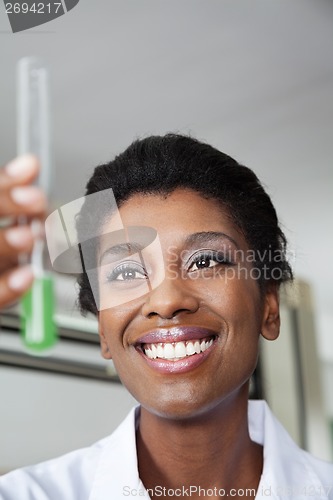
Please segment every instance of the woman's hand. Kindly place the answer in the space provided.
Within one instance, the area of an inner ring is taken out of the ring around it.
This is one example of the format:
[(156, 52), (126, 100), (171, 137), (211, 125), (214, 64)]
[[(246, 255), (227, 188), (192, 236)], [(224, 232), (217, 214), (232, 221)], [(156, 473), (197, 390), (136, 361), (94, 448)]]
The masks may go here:
[[(29, 265), (19, 266), (19, 255), (30, 253), (33, 246), (33, 237), (29, 222), (32, 217), (41, 217), (46, 209), (46, 199), (41, 190), (35, 186), (30, 185), (37, 175), (39, 170), (38, 160), (32, 155), (25, 155), (15, 159), (0, 170), (0, 221), (9, 218), (11, 222), (9, 226), (0, 228), (0, 308), (9, 305), (19, 298), (32, 285), (33, 275)], [(18, 218), (24, 219), (26, 223), (18, 225)]]

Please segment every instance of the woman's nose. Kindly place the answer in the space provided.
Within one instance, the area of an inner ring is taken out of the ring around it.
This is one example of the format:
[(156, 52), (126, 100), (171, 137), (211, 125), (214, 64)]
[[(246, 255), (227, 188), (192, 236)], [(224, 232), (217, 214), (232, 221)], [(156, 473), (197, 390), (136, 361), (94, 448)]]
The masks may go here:
[(182, 312), (191, 313), (195, 312), (199, 306), (199, 302), (193, 293), (181, 278), (168, 277), (166, 276), (162, 283), (156, 288), (152, 290), (147, 294), (145, 302), (142, 308), (142, 314), (146, 317), (157, 315), (163, 318), (170, 319)]

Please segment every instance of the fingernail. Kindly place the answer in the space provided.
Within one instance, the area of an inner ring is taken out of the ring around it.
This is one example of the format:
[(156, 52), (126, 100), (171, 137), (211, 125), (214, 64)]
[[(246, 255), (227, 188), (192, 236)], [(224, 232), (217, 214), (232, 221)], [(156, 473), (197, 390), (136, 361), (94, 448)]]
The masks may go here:
[(41, 198), (41, 194), (40, 190), (36, 187), (32, 186), (28, 186), (26, 187), (16, 187), (11, 190), (11, 196), (14, 202), (15, 202), (20, 205), (27, 205), (33, 203), (40, 202)]
[(14, 227), (16, 228), (11, 228), (5, 231), (4, 235), (6, 240), (11, 246), (19, 248), (25, 246), (30, 242), (32, 238), (31, 231), (26, 227)]
[(11, 273), (11, 274), (8, 280), (8, 285), (12, 290), (17, 291), (26, 289), (31, 282), (33, 278), (33, 274), (32, 270), (30, 266), (27, 266), (20, 268)]
[(29, 175), (36, 170), (36, 166), (37, 160), (33, 155), (27, 154), (28, 155), (23, 155), (17, 158), (6, 165), (5, 170), (8, 175), (15, 178), (25, 177)]

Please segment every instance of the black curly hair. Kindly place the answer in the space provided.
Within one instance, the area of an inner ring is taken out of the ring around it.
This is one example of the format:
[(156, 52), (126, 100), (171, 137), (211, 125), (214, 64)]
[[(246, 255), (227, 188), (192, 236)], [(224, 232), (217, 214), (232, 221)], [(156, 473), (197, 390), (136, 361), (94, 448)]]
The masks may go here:
[[(206, 198), (218, 201), (241, 231), (254, 255), (262, 256), (253, 263), (258, 271), (259, 288), (264, 291), (268, 285), (274, 283), (278, 286), (282, 283), (293, 279), (293, 273), (286, 257), (286, 238), (280, 227), (275, 208), (254, 172), (246, 166), (241, 165), (231, 157), (209, 145), (188, 136), (173, 134), (167, 134), (163, 136), (151, 136), (134, 142), (122, 153), (108, 163), (96, 167), (87, 185), (86, 195), (112, 188), (118, 208), (133, 195), (137, 193), (166, 195), (178, 188), (187, 188), (199, 193)], [(83, 273), (78, 277), (79, 291), (79, 305), (82, 313), (98, 313), (87, 275)], [(103, 219), (99, 216), (89, 213), (89, 206), (84, 204), (77, 220), (78, 237), (85, 234), (88, 219), (93, 224), (101, 224)], [(281, 256), (272, 262), (271, 255)], [(259, 271), (265, 269), (265, 274)]]

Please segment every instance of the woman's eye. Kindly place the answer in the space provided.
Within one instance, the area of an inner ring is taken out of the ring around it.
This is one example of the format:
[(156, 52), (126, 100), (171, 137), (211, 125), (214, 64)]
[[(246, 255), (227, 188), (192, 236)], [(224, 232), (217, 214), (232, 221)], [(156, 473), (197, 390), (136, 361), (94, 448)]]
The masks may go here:
[(197, 270), (212, 267), (216, 266), (217, 264), (218, 263), (214, 262), (212, 258), (204, 257), (205, 258), (201, 258), (192, 263), (190, 267), (190, 270)]
[(222, 253), (215, 252), (217, 253), (202, 254), (194, 257), (188, 268), (189, 272), (216, 267), (220, 264), (225, 265), (229, 265), (233, 264), (226, 258), (226, 256)]
[(124, 264), (119, 266), (118, 266), (111, 271), (107, 274), (106, 279), (108, 282), (117, 281), (131, 281), (141, 279), (147, 279), (147, 273), (143, 267), (130, 264)]

